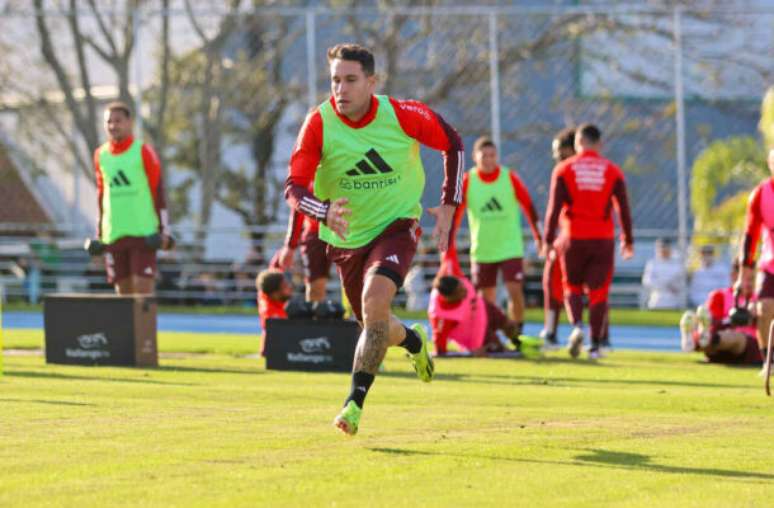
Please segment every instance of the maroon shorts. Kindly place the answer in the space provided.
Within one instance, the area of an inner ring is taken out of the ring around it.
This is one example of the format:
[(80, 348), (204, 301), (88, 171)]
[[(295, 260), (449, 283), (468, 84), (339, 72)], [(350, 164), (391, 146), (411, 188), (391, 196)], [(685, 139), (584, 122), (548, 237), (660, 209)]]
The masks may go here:
[(766, 298), (774, 298), (774, 275), (766, 271), (763, 271), (763, 280), (760, 288), (758, 294), (758, 300)]
[(355, 249), (340, 248), (329, 245), (328, 250), (329, 259), (336, 264), (342, 285), (358, 321), (362, 322), (362, 296), (366, 277), (373, 272), (387, 277), (394, 282), (397, 288), (401, 287), (404, 279), (410, 268), (417, 246), (421, 231), (417, 221), (412, 219), (399, 219), (392, 223), (378, 236), (366, 245)]
[(502, 351), (504, 349), (497, 335), (497, 330), (503, 329), (509, 320), (499, 307), (482, 298), (484, 301), (487, 319), (487, 323), (483, 345), (487, 351), (492, 352)]
[(566, 289), (573, 293), (580, 294), (585, 287), (589, 292), (596, 291), (606, 292), (611, 282), (614, 264), (615, 243), (613, 239), (572, 239), (560, 257)]
[(321, 240), (317, 234), (310, 234), (303, 238), (300, 247), (300, 251), (304, 272), (305, 282), (311, 282), (321, 278), (328, 278), (330, 273), (331, 261), (327, 253), (328, 244)]
[(124, 237), (107, 246), (105, 257), (105, 263), (108, 282), (112, 284), (127, 278), (132, 275), (136, 276), (154, 278), (157, 272), (156, 251), (146, 245), (144, 238), (140, 237)]
[(564, 289), (562, 281), (563, 274), (561, 268), (561, 264), (559, 258), (559, 253), (554, 249), (550, 250), (545, 262), (543, 274), (542, 283), (544, 293), (544, 297), (547, 309), (551, 309), (563, 306), (564, 296)]
[(499, 262), (489, 263), (482, 263), (471, 261), (472, 283), (477, 289), (493, 287), (497, 286), (497, 277), (498, 271), (502, 271), (503, 282), (523, 282), (523, 262), (522, 258), (511, 258)]
[(705, 355), (710, 363), (715, 363), (753, 365), (760, 365), (764, 361), (756, 339), (750, 335), (745, 335), (746, 345), (744, 352), (738, 356), (726, 351)]

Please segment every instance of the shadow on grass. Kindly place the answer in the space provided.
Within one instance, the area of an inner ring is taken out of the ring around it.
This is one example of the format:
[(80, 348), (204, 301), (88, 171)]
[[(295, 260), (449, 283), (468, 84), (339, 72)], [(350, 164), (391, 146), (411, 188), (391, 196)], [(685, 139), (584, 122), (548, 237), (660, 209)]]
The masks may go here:
[(0, 398), (0, 403), (5, 402), (11, 402), (32, 403), (53, 405), (76, 406), (96, 406), (96, 404), (88, 403), (65, 401), (51, 400), (29, 399), (10, 399), (8, 398), (4, 399)]
[(35, 378), (56, 379), (78, 381), (101, 381), (123, 383), (151, 384), (173, 386), (196, 386), (199, 384), (193, 383), (189, 383), (169, 382), (151, 379), (129, 378), (116, 378), (97, 376), (93, 376), (73, 375), (51, 372), (26, 371), (22, 370), (9, 370), (4, 373), (10, 377)]
[(239, 369), (217, 368), (197, 367), (164, 365), (154, 368), (155, 371), (174, 372), (182, 372), (205, 373), (217, 374), (221, 373), (228, 374), (265, 374), (266, 372), (265, 368), (255, 369)]
[(371, 447), (367, 449), (374, 452), (394, 455), (417, 456), (454, 456), (469, 459), (478, 459), (556, 465), (613, 468), (634, 471), (643, 471), (684, 475), (689, 474), (727, 478), (774, 481), (774, 475), (770, 474), (713, 468), (699, 468), (663, 465), (652, 463), (649, 456), (641, 454), (604, 450), (597, 449), (587, 450), (588, 453), (577, 455), (568, 461), (558, 461), (514, 458), (473, 454), (437, 452), (405, 449), (401, 448)]
[[(433, 381), (449, 381), (462, 382), (470, 384), (511, 385), (558, 386), (597, 384), (610, 385), (636, 385), (660, 387), (686, 387), (706, 389), (711, 388), (739, 388), (741, 385), (683, 381), (675, 381), (652, 379), (599, 379), (572, 377), (543, 377), (523, 375), (485, 374), (448, 374), (436, 372)], [(378, 376), (412, 379), (416, 379), (416, 375), (411, 372), (388, 372), (378, 372)]]

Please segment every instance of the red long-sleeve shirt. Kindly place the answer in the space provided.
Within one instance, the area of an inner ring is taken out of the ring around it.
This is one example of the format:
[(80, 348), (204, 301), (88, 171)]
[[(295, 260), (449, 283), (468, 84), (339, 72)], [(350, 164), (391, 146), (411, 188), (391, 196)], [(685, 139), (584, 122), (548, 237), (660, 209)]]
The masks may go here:
[[(159, 221), (159, 232), (166, 232), (168, 227), (167, 220), (167, 215), (161, 166), (158, 156), (150, 145), (143, 143), (141, 150), (143, 165), (155, 208)], [(99, 157), (100, 147), (95, 150), (93, 157), (95, 172), (98, 206), (97, 229), (97, 238), (101, 238), (103, 213), (102, 206), (102, 200), (104, 192), (104, 182), (103, 173), (99, 163)], [(129, 137), (121, 141), (115, 142), (109, 141), (109, 150), (112, 155), (117, 155), (127, 151), (134, 141), (134, 137)]]
[[(443, 152), (444, 160), (444, 180), (442, 188), (441, 203), (455, 205), (459, 204), (461, 197), (462, 166), (464, 157), (462, 141), (457, 133), (443, 118), (421, 102), (410, 100), (399, 100), (390, 98), (400, 126), (407, 135), (424, 145)], [(320, 201), (308, 188), (314, 179), (322, 154), (323, 138), (323, 122), (317, 107), (306, 118), (300, 131), (290, 160), (289, 175), (286, 181), (285, 196), (291, 208), (324, 223), (327, 213), (329, 203)], [(374, 120), (379, 104), (378, 99), (372, 95), (370, 108), (367, 114), (355, 123), (337, 111), (334, 99), (330, 97), (330, 102), (339, 118), (348, 126), (354, 129), (365, 127)]]
[[(514, 193), (515, 198), (519, 203), (526, 217), (534, 238), (540, 241), (540, 233), (538, 227), (538, 216), (528, 191), (523, 182), (514, 171), (509, 171), (510, 179)], [(459, 228), (467, 205), (467, 193), (469, 185), (470, 171), (464, 174), (462, 185), (462, 201), (455, 211), (452, 229), (450, 236), (449, 248), (444, 256), (444, 263), (451, 263), (451, 266), (458, 266), (458, 259), (456, 249), (456, 232)], [(476, 175), (485, 183), (494, 183), (499, 177), (501, 170), (499, 166), (494, 171), (487, 173), (482, 171), (478, 168), (475, 169)]]
[(751, 267), (755, 266), (756, 253), (761, 234), (763, 223), (763, 209), (761, 204), (763, 187), (767, 185), (774, 186), (774, 178), (770, 178), (757, 186), (751, 194), (748, 200), (746, 216), (745, 232), (742, 247), (742, 262), (744, 266)]
[(600, 239), (614, 238), (614, 226), (611, 212), (613, 208), (617, 210), (621, 224), (623, 241), (627, 245), (633, 245), (631, 216), (623, 173), (617, 166), (594, 151), (585, 150), (557, 164), (552, 174), (550, 195), (545, 220), (545, 240), (550, 246), (556, 238), (560, 215), (564, 212), (563, 229), (570, 239)]

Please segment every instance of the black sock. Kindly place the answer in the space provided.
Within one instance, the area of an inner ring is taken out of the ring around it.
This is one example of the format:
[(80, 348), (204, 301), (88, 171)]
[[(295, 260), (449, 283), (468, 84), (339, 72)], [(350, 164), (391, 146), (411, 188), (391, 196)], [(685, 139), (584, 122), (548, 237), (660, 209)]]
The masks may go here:
[(591, 350), (598, 350), (600, 347), (602, 343), (602, 339), (592, 337), (591, 340)]
[(346, 406), (351, 399), (353, 401), (362, 409), (367, 394), (375, 378), (375, 375), (361, 371), (353, 373), (352, 377), (351, 392), (344, 404)]
[(409, 328), (404, 326), (406, 332), (406, 336), (404, 340), (398, 346), (404, 347), (408, 352), (412, 354), (416, 354), (420, 352), (422, 347), (422, 341), (418, 334), (413, 330)]
[(524, 323), (522, 322), (518, 322), (516, 325), (516, 335), (517, 337), (522, 334), (523, 330)]

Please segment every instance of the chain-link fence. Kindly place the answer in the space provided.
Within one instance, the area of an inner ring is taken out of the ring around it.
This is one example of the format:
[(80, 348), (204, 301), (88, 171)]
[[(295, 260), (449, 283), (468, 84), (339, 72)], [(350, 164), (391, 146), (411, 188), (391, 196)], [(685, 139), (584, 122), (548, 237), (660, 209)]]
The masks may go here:
[[(647, 1), (622, 7), (607, 3), (537, 2), (519, 7), (491, 3), (481, 6), (426, 5), (422, 7), (299, 7), (293, 3), (174, 1), (61, 2), (37, 0), (0, 2), (0, 113), (3, 143), (21, 170), (34, 176), (35, 191), (59, 223), (89, 230), (96, 214), (91, 154), (101, 141), (101, 105), (118, 97), (136, 106), (139, 132), (157, 148), (166, 171), (166, 190), (173, 221), (211, 256), (245, 257), (258, 238), (234, 233), (245, 241), (239, 245), (207, 236), (209, 228), (246, 228), (285, 222), (288, 209), (281, 198), (289, 154), (306, 111), (328, 97), (326, 48), (340, 41), (358, 41), (375, 50), (381, 93), (425, 101), (459, 130), (468, 148), (480, 134), (491, 134), (499, 144), (502, 163), (519, 171), (540, 211), (544, 211), (551, 167), (550, 142), (559, 129), (589, 120), (602, 126), (606, 152), (627, 174), (636, 230), (651, 235), (665, 233), (685, 242), (691, 228), (688, 191), (691, 161), (712, 141), (734, 134), (756, 135), (760, 98), (772, 79), (774, 7), (765, 1), (708, 2), (697, 8), (659, 6)], [(429, 151), (424, 155), (428, 175), (424, 205), (437, 203), (442, 175), (440, 157)]]

